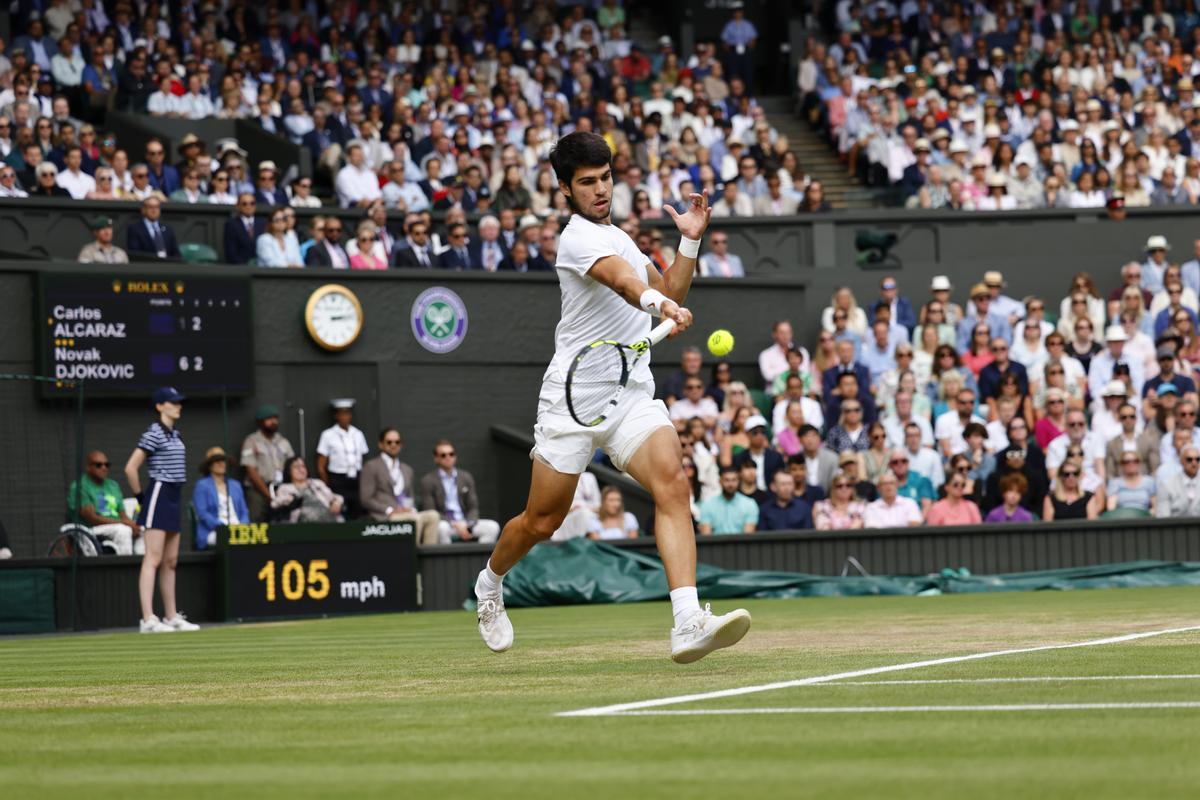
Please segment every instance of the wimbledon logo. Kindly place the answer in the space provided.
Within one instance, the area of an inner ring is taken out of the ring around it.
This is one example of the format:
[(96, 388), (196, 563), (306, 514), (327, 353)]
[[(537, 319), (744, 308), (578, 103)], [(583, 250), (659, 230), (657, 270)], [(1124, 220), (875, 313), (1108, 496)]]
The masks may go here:
[(461, 344), (466, 335), (468, 320), (465, 304), (456, 293), (446, 287), (433, 287), (421, 293), (414, 301), (410, 315), (414, 337), (428, 351), (441, 354), (451, 352)]

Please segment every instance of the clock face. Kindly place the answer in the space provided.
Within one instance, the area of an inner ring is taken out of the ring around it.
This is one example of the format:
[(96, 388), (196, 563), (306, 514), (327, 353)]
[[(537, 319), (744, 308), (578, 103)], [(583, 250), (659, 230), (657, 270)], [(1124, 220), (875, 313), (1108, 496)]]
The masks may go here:
[(306, 311), (306, 322), (311, 336), (322, 347), (329, 350), (340, 350), (348, 348), (357, 338), (363, 326), (363, 315), (361, 306), (352, 292), (344, 287), (331, 285), (317, 290), (309, 299)]

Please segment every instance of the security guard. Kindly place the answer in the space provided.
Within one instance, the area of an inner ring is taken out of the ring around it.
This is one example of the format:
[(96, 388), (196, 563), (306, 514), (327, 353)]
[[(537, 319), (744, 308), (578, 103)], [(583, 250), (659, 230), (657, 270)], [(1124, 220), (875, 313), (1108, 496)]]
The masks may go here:
[(359, 498), (359, 476), (362, 470), (363, 459), (369, 452), (367, 441), (362, 431), (352, 424), (355, 399), (340, 398), (331, 401), (335, 424), (321, 433), (317, 448), (317, 474), (334, 492), (345, 498), (346, 507), (344, 512), (346, 520), (353, 520), (362, 516), (362, 509)]

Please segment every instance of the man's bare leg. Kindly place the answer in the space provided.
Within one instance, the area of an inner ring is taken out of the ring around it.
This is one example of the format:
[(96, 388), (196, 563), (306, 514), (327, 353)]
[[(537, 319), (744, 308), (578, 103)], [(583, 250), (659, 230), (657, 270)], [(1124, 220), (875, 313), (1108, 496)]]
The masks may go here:
[(548, 540), (561, 525), (571, 507), (579, 475), (560, 473), (535, 458), (533, 462), (530, 490), (525, 510), (506, 524), (495, 546), (488, 563), (478, 576), (475, 588), (480, 634), (490, 649), (499, 652), (512, 646), (513, 630), (503, 605), (502, 577), (514, 566), (539, 542)]
[(750, 614), (742, 608), (718, 617), (699, 607), (696, 586), (696, 548), (689, 501), (690, 485), (683, 471), (681, 448), (674, 428), (663, 427), (656, 430), (646, 439), (626, 465), (627, 471), (652, 494), (656, 510), (655, 537), (670, 591), (674, 621), (671, 637), (672, 659), (680, 663), (692, 663), (715, 650), (736, 644), (750, 628)]
[(682, 465), (682, 453), (677, 433), (671, 428), (664, 427), (655, 431), (646, 439), (626, 465), (627, 472), (652, 494), (655, 505), (655, 537), (660, 556), (663, 562), (669, 590), (696, 586), (696, 553), (695, 536), (689, 502), (690, 486)]

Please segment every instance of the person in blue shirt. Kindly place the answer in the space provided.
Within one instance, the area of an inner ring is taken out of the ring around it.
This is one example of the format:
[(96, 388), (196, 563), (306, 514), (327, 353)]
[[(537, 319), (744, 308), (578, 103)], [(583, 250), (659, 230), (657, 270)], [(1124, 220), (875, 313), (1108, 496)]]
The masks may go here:
[(208, 450), (199, 470), (205, 477), (197, 482), (194, 489), (192, 502), (196, 515), (195, 544), (197, 549), (201, 550), (215, 545), (216, 529), (219, 525), (243, 524), (251, 521), (241, 482), (227, 480), (228, 457), (221, 447), (213, 447)]
[(757, 527), (759, 516), (759, 508), (753, 500), (739, 492), (739, 471), (732, 467), (726, 467), (721, 470), (720, 476), (721, 494), (710, 498), (700, 505), (699, 529), (702, 535), (712, 535), (752, 533)]
[(910, 454), (905, 448), (897, 448), (892, 451), (889, 458), (889, 468), (896, 476), (898, 484), (897, 494), (915, 501), (921, 509), (922, 517), (926, 514), (933, 503), (937, 498), (932, 482), (926, 477), (917, 472), (910, 470)]
[(758, 531), (792, 530), (811, 529), (813, 525), (811, 506), (802, 499), (796, 497), (796, 485), (790, 472), (783, 470), (777, 472), (771, 484), (774, 497), (762, 505), (759, 512)]
[(974, 312), (967, 312), (957, 326), (956, 349), (961, 353), (968, 349), (975, 327), (980, 322), (986, 322), (989, 329), (989, 339), (1001, 338), (1008, 342), (1012, 342), (1012, 327), (1007, 317), (990, 310), (992, 299), (986, 284), (979, 283), (972, 287), (970, 296), (974, 306)]

